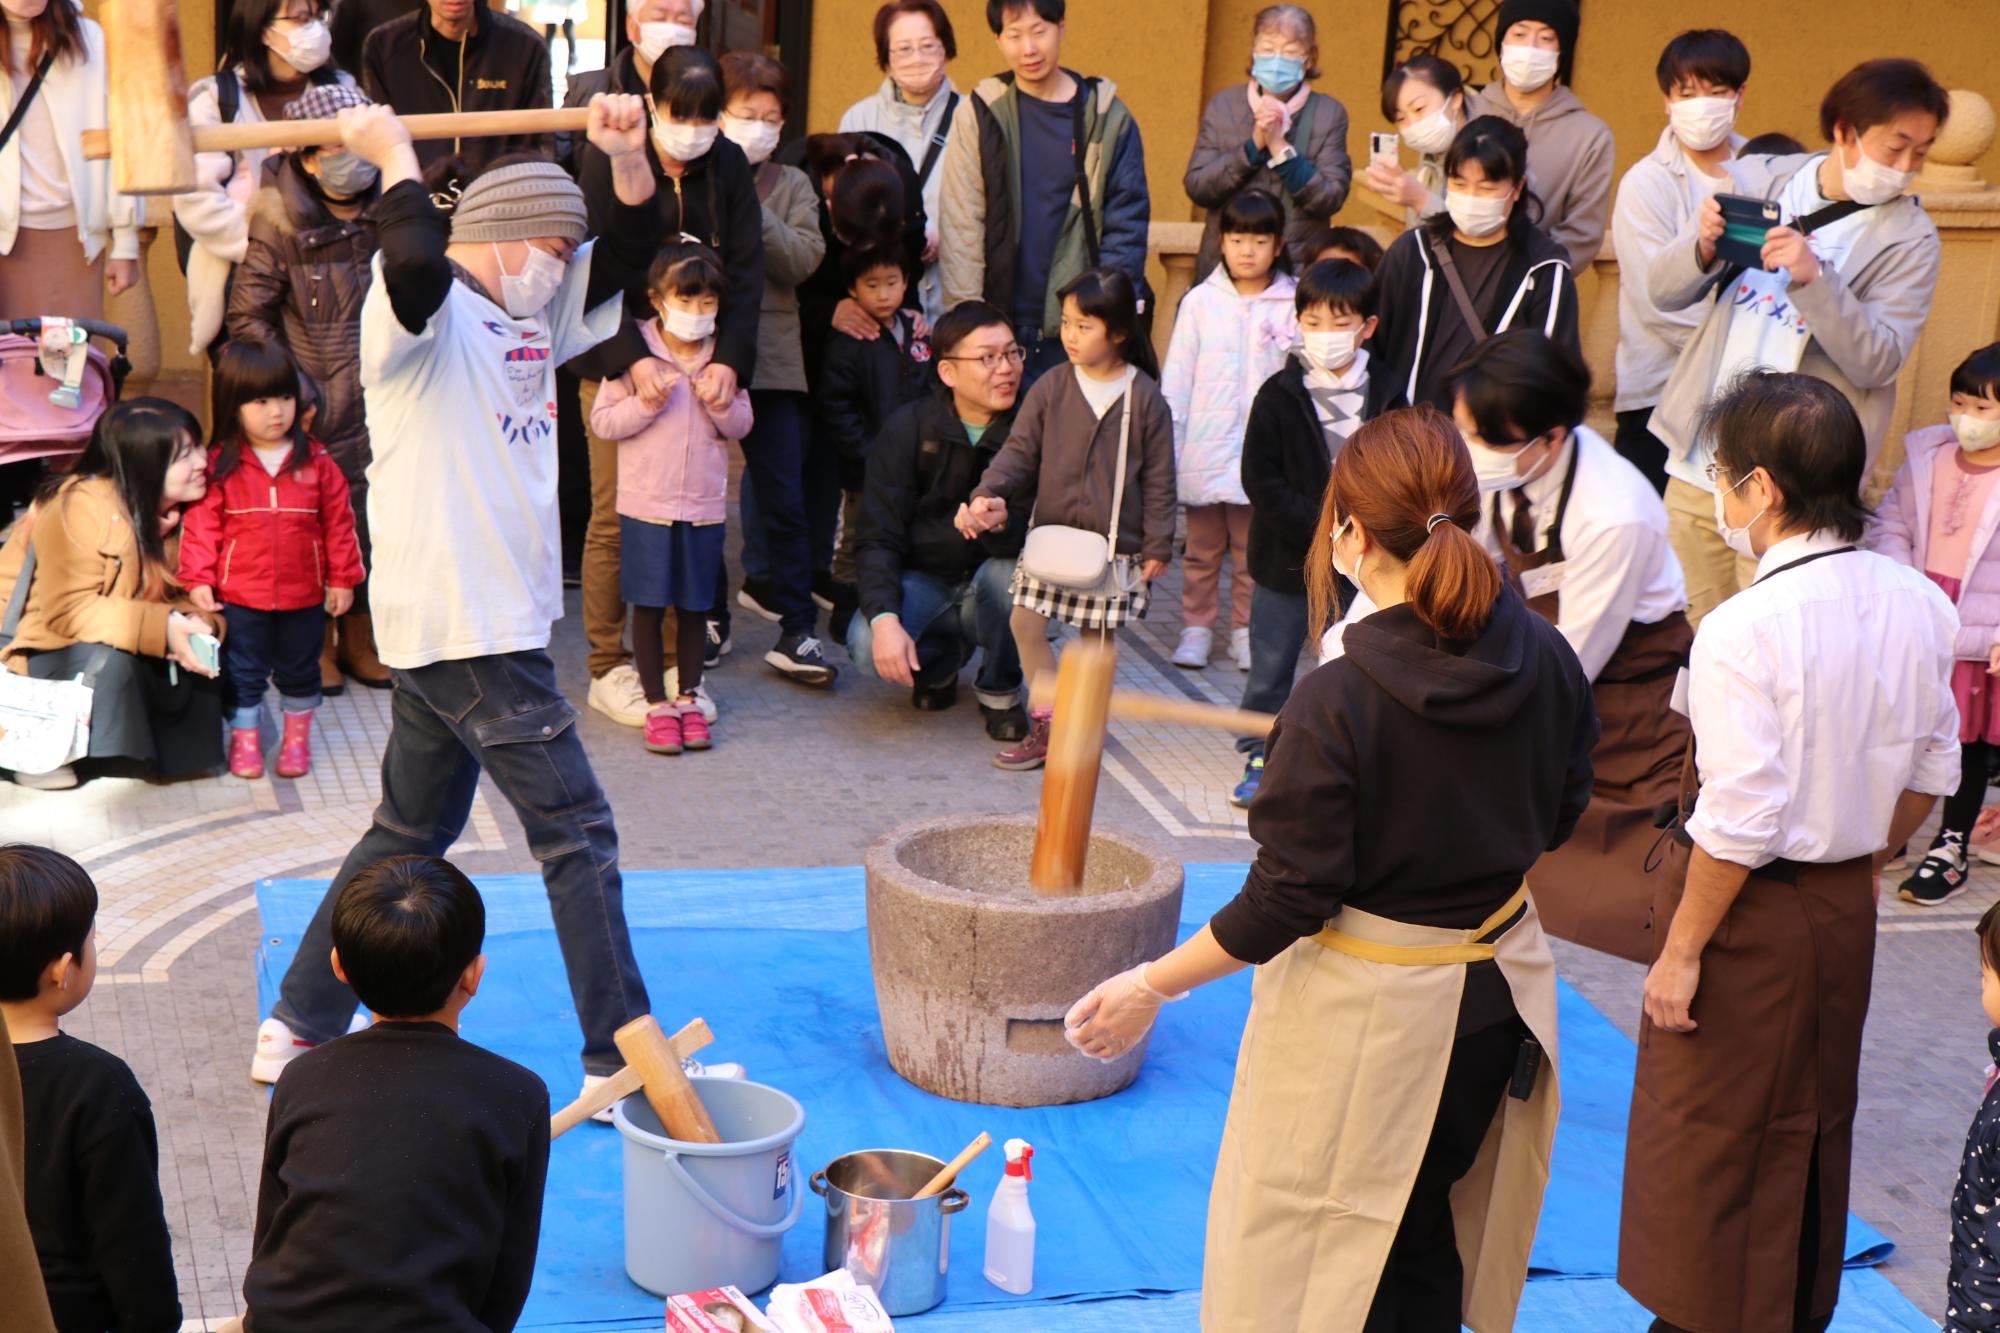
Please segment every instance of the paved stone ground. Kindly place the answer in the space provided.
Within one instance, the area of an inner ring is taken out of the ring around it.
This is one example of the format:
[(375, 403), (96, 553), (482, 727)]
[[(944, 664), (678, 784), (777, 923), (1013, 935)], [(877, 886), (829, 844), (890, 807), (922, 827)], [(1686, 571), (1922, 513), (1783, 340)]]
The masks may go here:
[[(73, 792), (42, 794), (0, 786), (0, 838), (45, 841), (85, 860), (101, 887), (99, 989), (67, 1026), (127, 1058), (153, 1098), (163, 1143), (163, 1180), (190, 1329), (209, 1329), (236, 1312), (253, 1215), (265, 1098), (245, 1076), (256, 1022), (254, 881), (261, 876), (330, 874), (366, 822), (388, 724), (387, 693), (353, 689), (324, 708), (314, 774), (298, 782), (212, 778), (164, 784), (102, 777)], [(739, 614), (735, 652), (710, 678), (723, 710), (714, 752), (667, 759), (646, 754), (634, 733), (584, 709), (580, 728), (620, 818), (624, 862), (635, 867), (847, 864), (858, 862), (868, 842), (898, 823), (935, 812), (1031, 810), (1039, 793), (1036, 777), (994, 770), (969, 688), (953, 713), (916, 714), (902, 691), (845, 674), (829, 695), (783, 681), (758, 661), (776, 628)], [(1899, 1244), (1886, 1272), (1928, 1314), (1941, 1315), (1947, 1199), (1986, 1060), (1972, 922), (2000, 893), (2000, 872), (1982, 867), (1971, 894), (1932, 912), (1885, 904), (1864, 1065), (1853, 1206)], [(1240, 769), (1226, 737), (1119, 724), (1113, 730), (1095, 817), (1104, 825), (1157, 838), (1187, 860), (1247, 860), (1253, 849), (1226, 796)], [(1154, 622), (1125, 637), (1120, 680), (1131, 686), (1234, 704), (1243, 677), (1223, 661), (1200, 673), (1179, 671), (1166, 662), (1178, 625), (1176, 584), (1161, 589)], [(533, 870), (519, 825), (497, 791), (485, 786), (456, 858), (473, 873)], [(1639, 968), (1559, 944), (1562, 972), (1629, 1034), (1636, 1026)], [(586, 685), (574, 594), (554, 645), (563, 684), (580, 707)]]

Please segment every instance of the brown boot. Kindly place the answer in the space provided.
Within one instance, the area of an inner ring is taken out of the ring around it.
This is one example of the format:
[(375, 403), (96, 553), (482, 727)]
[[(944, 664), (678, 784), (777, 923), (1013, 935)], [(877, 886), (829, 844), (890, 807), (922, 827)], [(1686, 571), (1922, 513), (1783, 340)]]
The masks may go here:
[(368, 688), (383, 689), (392, 686), (391, 674), (377, 656), (373, 638), (371, 616), (366, 612), (351, 612), (340, 619), (340, 667), (357, 682)]
[(1038, 709), (1031, 713), (1028, 734), (1018, 743), (994, 755), (993, 763), (1000, 768), (1013, 771), (1029, 770), (1042, 767), (1047, 756), (1051, 725), (1051, 712)]
[(329, 616), (326, 623), (320, 667), (321, 695), (326, 696), (338, 696), (344, 692), (345, 685), (338, 661), (336, 621)]

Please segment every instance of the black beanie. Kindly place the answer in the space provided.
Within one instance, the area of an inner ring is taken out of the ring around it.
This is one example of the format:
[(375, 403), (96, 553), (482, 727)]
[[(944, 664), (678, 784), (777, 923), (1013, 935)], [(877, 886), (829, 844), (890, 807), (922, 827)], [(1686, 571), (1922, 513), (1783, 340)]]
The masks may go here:
[(1515, 22), (1530, 21), (1543, 23), (1554, 29), (1560, 42), (1563, 65), (1566, 69), (1573, 57), (1579, 23), (1578, 11), (1572, 0), (1503, 0), (1498, 12), (1496, 27), (1496, 39), (1500, 39)]

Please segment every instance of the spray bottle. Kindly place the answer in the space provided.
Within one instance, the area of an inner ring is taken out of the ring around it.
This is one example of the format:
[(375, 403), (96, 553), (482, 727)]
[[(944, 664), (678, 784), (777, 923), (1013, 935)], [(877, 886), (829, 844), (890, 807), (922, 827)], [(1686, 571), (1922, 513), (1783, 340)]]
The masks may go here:
[(1027, 1185), (1032, 1178), (1031, 1161), (1034, 1150), (1026, 1141), (1014, 1137), (1005, 1143), (1006, 1170), (990, 1204), (987, 1216), (985, 1278), (1001, 1289), (1014, 1294), (1027, 1294), (1032, 1290), (1036, 1225), (1029, 1203)]

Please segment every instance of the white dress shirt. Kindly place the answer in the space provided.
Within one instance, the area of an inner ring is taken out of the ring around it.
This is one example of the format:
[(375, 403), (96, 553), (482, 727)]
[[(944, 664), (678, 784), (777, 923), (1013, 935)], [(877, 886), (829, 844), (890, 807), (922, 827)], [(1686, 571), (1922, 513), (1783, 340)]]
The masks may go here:
[[(1557, 624), (1591, 680), (1603, 672), (1631, 623), (1655, 624), (1687, 606), (1684, 576), (1667, 538), (1667, 516), (1661, 499), (1643, 475), (1591, 428), (1579, 425), (1572, 434), (1578, 454), (1577, 474), (1561, 527), (1562, 562), (1543, 567), (1527, 584), (1531, 594), (1553, 583), (1560, 596)], [(1547, 530), (1555, 517), (1570, 461), (1567, 448), (1544, 473), (1518, 490), (1530, 504), (1537, 551), (1547, 545)], [(1482, 516), (1475, 535), (1497, 559), (1501, 551), (1491, 523), (1495, 497), (1482, 497)], [(1511, 525), (1515, 491), (1497, 492), (1501, 523)]]
[(1722, 603), (1702, 620), (1693, 648), (1689, 697), (1702, 789), (1686, 832), (1715, 858), (1754, 868), (1778, 857), (1806, 863), (1834, 863), (1875, 852), (1886, 844), (1893, 807), (1902, 791), (1950, 795), (1959, 781), (1958, 713), (1950, 685), (1957, 620), (1953, 605), (1925, 574), (1870, 551), (1828, 555), (1788, 570), (1787, 564), (1850, 544), (1824, 531), (1780, 540), (1761, 556), (1756, 583)]

